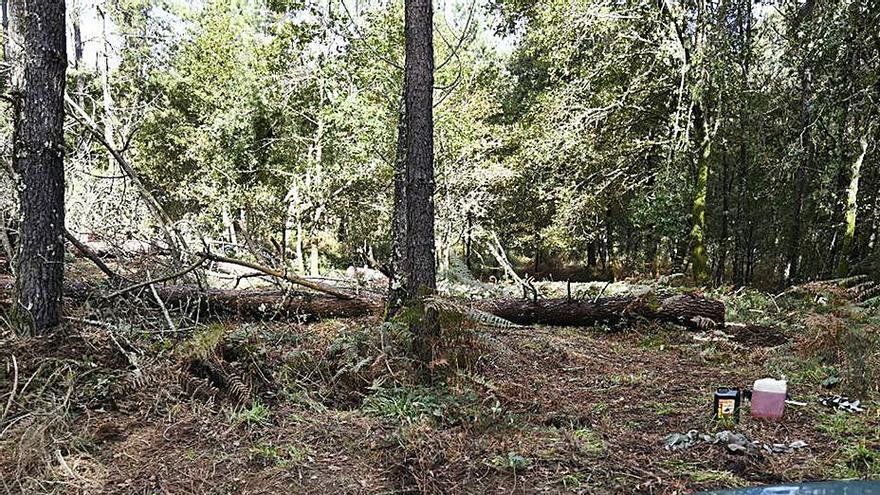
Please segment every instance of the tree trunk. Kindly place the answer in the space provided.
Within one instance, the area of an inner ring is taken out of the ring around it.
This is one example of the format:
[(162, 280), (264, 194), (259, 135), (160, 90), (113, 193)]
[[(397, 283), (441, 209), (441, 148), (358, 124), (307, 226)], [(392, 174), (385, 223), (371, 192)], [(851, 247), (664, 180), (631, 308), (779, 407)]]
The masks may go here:
[(723, 161), (721, 182), (722, 192), (722, 209), (720, 221), (721, 225), (720, 240), (716, 262), (715, 279), (715, 283), (718, 287), (723, 283), (726, 272), (726, 268), (728, 248), (728, 238), (729, 234), (728, 230), (730, 201), (730, 186), (732, 182), (730, 178), (730, 173), (729, 160), (725, 157)]
[(310, 253), (309, 272), (310, 276), (315, 277), (320, 277), (319, 256), (319, 248), (316, 240), (312, 240), (314, 241), (310, 245)]
[(472, 270), (472, 254), (473, 226), (473, 213), (471, 209), (468, 208), (466, 218), (466, 227), (465, 250), (465, 264), (468, 270)]
[(850, 180), (847, 190), (841, 258), (838, 268), (838, 274), (841, 278), (847, 276), (849, 271), (849, 262), (855, 235), (858, 205), (857, 200), (861, 167), (863, 163), (867, 150), (868, 143), (867, 142), (868, 134), (867, 129), (860, 137), (859, 143), (860, 150), (855, 160), (853, 161), (850, 172)]
[(235, 231), (234, 223), (230, 214), (228, 204), (224, 202), (221, 209), (222, 220), (225, 232), (225, 236), (230, 244), (234, 246), (238, 244), (238, 243)]
[(11, 311), (11, 321), (19, 334), (42, 334), (59, 323), (61, 315), (64, 244), (63, 239), (64, 215), (64, 103), (66, 58), (65, 5), (63, 0), (35, 0), (26, 2), (18, 1), (11, 4), (10, 48), (12, 52), (13, 131), (13, 166), (19, 178), (21, 216), (15, 302)]
[[(83, 67), (83, 43), (81, 29), (83, 7), (81, 2), (72, 2), (68, 14), (71, 20), (73, 39), (75, 77), (77, 101), (82, 105), (83, 103), (83, 96), (85, 89), (85, 81)], [(80, 140), (84, 139), (80, 136)]]
[[(9, 22), (8, 17), (8, 0), (0, 0), (0, 23), (2, 23), (2, 39), (2, 43), (0, 43), (0, 51), (2, 51), (2, 58), (1, 60), (5, 62), (8, 58), (8, 47), (7, 49), (8, 41), (8, 26)], [(3, 86), (5, 86), (5, 81), (3, 81)]]
[(871, 187), (871, 184), (877, 184), (880, 179), (880, 170), (871, 175), (872, 180), (868, 183), (868, 187), (861, 188), (864, 193), (861, 203), (865, 206), (865, 214), (856, 233), (857, 233), (853, 248), (853, 257), (858, 257), (864, 259), (870, 259), (873, 246), (873, 242), (878, 225), (880, 225), (880, 191), (877, 186)]
[(591, 276), (595, 275), (595, 271), (597, 266), (597, 256), (596, 241), (590, 241), (587, 245), (587, 265), (591, 270)]
[[(799, 40), (801, 53), (799, 76), (800, 80), (800, 154), (801, 158), (795, 171), (791, 226), (787, 249), (786, 284), (790, 285), (799, 280), (800, 245), (802, 239), (804, 207), (807, 193), (808, 171), (813, 165), (813, 145), (810, 127), (811, 123), (810, 98), (812, 90), (811, 73), (808, 66), (807, 40)], [(803, 23), (808, 20), (811, 16), (815, 0), (807, 0), (799, 9), (795, 18), (793, 30), (799, 38), (805, 35), (796, 33), (804, 32)]]
[[(115, 144), (114, 131), (115, 127), (112, 116), (113, 101), (111, 91), (109, 75), (109, 51), (110, 45), (107, 33), (107, 21), (106, 14), (103, 9), (99, 8), (98, 12), (101, 18), (102, 26), (102, 46), (100, 54), (100, 71), (102, 94), (103, 117), (102, 115), (104, 139), (114, 150), (116, 148)], [(107, 157), (108, 170), (113, 175), (117, 175), (115, 172), (116, 167), (114, 155), (108, 150)]]
[(15, 249), (8, 234), (6, 212), (0, 209), (0, 246), (7, 258), (6, 261), (6, 266), (0, 265), (0, 270), (5, 269), (14, 274), (15, 266)]
[[(434, 62), (433, 45), (432, 0), (405, 0), (405, 102), (406, 144), (406, 184), (405, 188), (407, 232), (407, 296), (413, 302), (436, 289), (436, 268), (434, 230), (433, 110)], [(435, 312), (419, 304), (425, 310), (422, 320), (413, 324), (415, 354), (424, 366), (431, 362), (434, 341), (439, 333), (439, 323)]]
[(604, 221), (605, 233), (605, 247), (604, 268), (606, 275), (613, 279), (612, 263), (614, 255), (614, 244), (612, 216), (612, 211), (610, 207), (606, 208)]
[(698, 139), (698, 149), (695, 190), (692, 207), (691, 258), (693, 278), (696, 285), (704, 285), (709, 281), (708, 258), (705, 246), (705, 213), (708, 187), (709, 161), (711, 154), (711, 134), (708, 128), (706, 110), (703, 103), (697, 103), (694, 109), (695, 128)]
[(294, 201), (296, 203), (295, 208), (294, 217), (296, 233), (295, 244), (295, 270), (300, 274), (305, 274), (304, 249), (304, 233), (303, 222), (301, 216), (301, 210), (299, 193), (299, 189), (297, 186)]
[(750, 113), (749, 96), (750, 86), (750, 68), (751, 64), (753, 4), (751, 0), (738, 2), (739, 15), (740, 37), (743, 41), (740, 62), (740, 72), (742, 91), (739, 97), (738, 113), (739, 127), (738, 166), (738, 180), (737, 203), (735, 222), (735, 237), (733, 271), (733, 283), (738, 286), (744, 285), (747, 281), (747, 261), (751, 247), (748, 241), (752, 222), (750, 215), (749, 173)]
[(810, 127), (809, 95), (810, 89), (809, 72), (802, 68), (801, 79), (801, 129), (800, 140), (801, 158), (795, 171), (794, 180), (794, 189), (792, 201), (792, 220), (787, 251), (786, 282), (789, 286), (799, 280), (800, 247), (803, 228), (803, 212), (806, 199), (807, 183), (807, 171), (812, 165), (812, 141)]
[(652, 278), (657, 278), (659, 275), (659, 261), (658, 257), (660, 240), (658, 235), (656, 225), (650, 224), (647, 229), (648, 233), (648, 237), (647, 242), (648, 244), (646, 256), (647, 260), (647, 268)]
[(400, 98), (397, 127), (397, 140), (394, 161), (394, 186), (393, 209), (391, 223), (391, 235), (392, 245), (388, 300), (386, 314), (386, 318), (390, 319), (397, 313), (402, 306), (406, 297), (406, 276), (408, 272), (407, 257), (407, 212), (406, 193), (406, 131), (405, 108), (405, 95)]

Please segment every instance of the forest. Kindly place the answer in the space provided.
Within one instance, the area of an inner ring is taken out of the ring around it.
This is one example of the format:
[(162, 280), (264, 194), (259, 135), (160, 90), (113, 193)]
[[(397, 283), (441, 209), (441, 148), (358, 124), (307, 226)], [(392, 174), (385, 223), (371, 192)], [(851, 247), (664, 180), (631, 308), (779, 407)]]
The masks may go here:
[[(633, 493), (670, 494), (822, 480), (880, 480), (880, 2), (866, 0), (0, 0), (0, 480), (5, 493), (171, 494), (176, 493)], [(759, 378), (783, 379), (787, 390), (782, 418), (760, 418)], [(737, 390), (736, 416), (718, 410), (720, 388)]]

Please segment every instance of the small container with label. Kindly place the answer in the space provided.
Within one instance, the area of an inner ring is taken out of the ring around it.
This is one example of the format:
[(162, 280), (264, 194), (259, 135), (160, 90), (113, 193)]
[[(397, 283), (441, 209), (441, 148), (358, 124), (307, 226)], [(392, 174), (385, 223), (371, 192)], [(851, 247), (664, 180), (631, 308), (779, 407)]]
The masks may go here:
[(735, 421), (739, 420), (741, 400), (741, 395), (739, 389), (735, 388), (718, 388), (714, 394), (713, 413), (713, 419), (720, 420), (731, 419)]

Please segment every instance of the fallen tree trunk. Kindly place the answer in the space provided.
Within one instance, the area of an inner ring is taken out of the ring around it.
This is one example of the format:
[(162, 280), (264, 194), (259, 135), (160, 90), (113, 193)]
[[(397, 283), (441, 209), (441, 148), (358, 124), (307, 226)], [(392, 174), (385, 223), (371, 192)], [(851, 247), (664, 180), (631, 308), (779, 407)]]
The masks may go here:
[[(524, 299), (495, 299), (474, 301), (467, 303), (474, 308), (520, 325), (584, 326), (638, 319), (669, 322), (695, 329), (724, 326), (725, 306), (719, 301), (695, 295), (683, 294), (665, 297), (649, 296), (616, 296), (584, 301), (561, 299), (530, 300)], [(362, 316), (380, 313), (383, 308), (383, 300), (360, 298), (342, 299), (321, 294), (273, 290), (235, 290), (213, 289), (202, 290), (195, 286), (185, 285), (156, 286), (157, 294), (167, 307), (197, 309), (204, 313), (234, 314), (250, 318), (273, 317), (294, 317), (305, 320)], [(65, 286), (65, 297), (72, 301), (90, 301), (94, 304), (110, 303), (95, 285), (68, 282)], [(7, 308), (11, 302), (12, 278), (0, 276), (0, 307)]]
[[(270, 289), (250, 290), (201, 289), (192, 285), (154, 285), (156, 294), (168, 308), (181, 309), (194, 314), (197, 310), (202, 315), (231, 314), (253, 319), (266, 318), (294, 318), (306, 321), (327, 318), (340, 318), (366, 316), (380, 311), (382, 307), (381, 301), (365, 299), (342, 299), (321, 294)], [(95, 306), (105, 306), (113, 304), (114, 299), (107, 298), (98, 286), (81, 282), (67, 282), (64, 287), (64, 297), (67, 302), (74, 303), (88, 302)], [(7, 311), (12, 303), (13, 278), (0, 275), (0, 310)], [(157, 305), (152, 297), (143, 297), (146, 304)], [(131, 292), (136, 295), (141, 291), (150, 291), (149, 287), (145, 286)]]
[(724, 325), (725, 309), (723, 302), (694, 295), (684, 294), (660, 298), (654, 297), (615, 296), (583, 301), (560, 299), (531, 300), (527, 299), (499, 299), (474, 302), (474, 306), (483, 311), (521, 325), (583, 326), (637, 319), (655, 320), (674, 323), (687, 327), (701, 329)]
[(236, 290), (214, 289), (201, 290), (194, 286), (176, 286), (155, 287), (159, 296), (168, 307), (198, 306), (203, 310), (218, 313), (230, 313), (250, 317), (276, 316), (293, 317), (305, 320), (366, 316), (372, 314), (381, 308), (381, 303), (372, 300), (351, 298), (345, 299), (324, 295), (301, 292), (274, 290)]

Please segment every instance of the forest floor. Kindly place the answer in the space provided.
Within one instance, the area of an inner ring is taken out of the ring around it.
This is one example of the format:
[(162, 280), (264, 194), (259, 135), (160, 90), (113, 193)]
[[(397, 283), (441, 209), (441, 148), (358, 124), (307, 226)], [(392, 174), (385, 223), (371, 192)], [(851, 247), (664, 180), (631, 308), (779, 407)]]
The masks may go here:
[[(144, 325), (143, 307), (123, 314), (88, 307), (70, 308), (66, 327), (50, 338), (2, 339), (0, 352), (0, 477), (5, 493), (201, 494), (206, 493), (688, 493), (703, 489), (834, 478), (880, 478), (879, 312), (851, 305), (836, 287), (815, 285), (777, 298), (751, 291), (710, 293), (728, 303), (728, 319), (757, 325), (728, 328), (725, 335), (645, 322), (612, 328), (487, 328), (444, 317), (444, 336), (433, 368), (441, 379), (427, 387), (409, 378), (404, 328), (369, 318), (321, 321), (317, 323), (225, 321), (164, 329), (162, 314), (150, 313), (151, 325)], [(786, 376), (792, 398), (807, 404), (788, 406), (782, 421), (751, 420), (746, 406), (740, 423), (720, 424), (710, 419), (713, 390), (721, 386), (749, 386), (756, 378)], [(730, 453), (723, 444), (700, 443), (684, 450), (666, 450), (666, 436), (691, 430), (711, 434), (729, 428), (767, 445), (805, 441), (807, 447), (780, 454), (757, 448), (746, 453)], [(825, 408), (816, 399), (836, 392), (863, 399), (864, 412), (857, 414)]]

